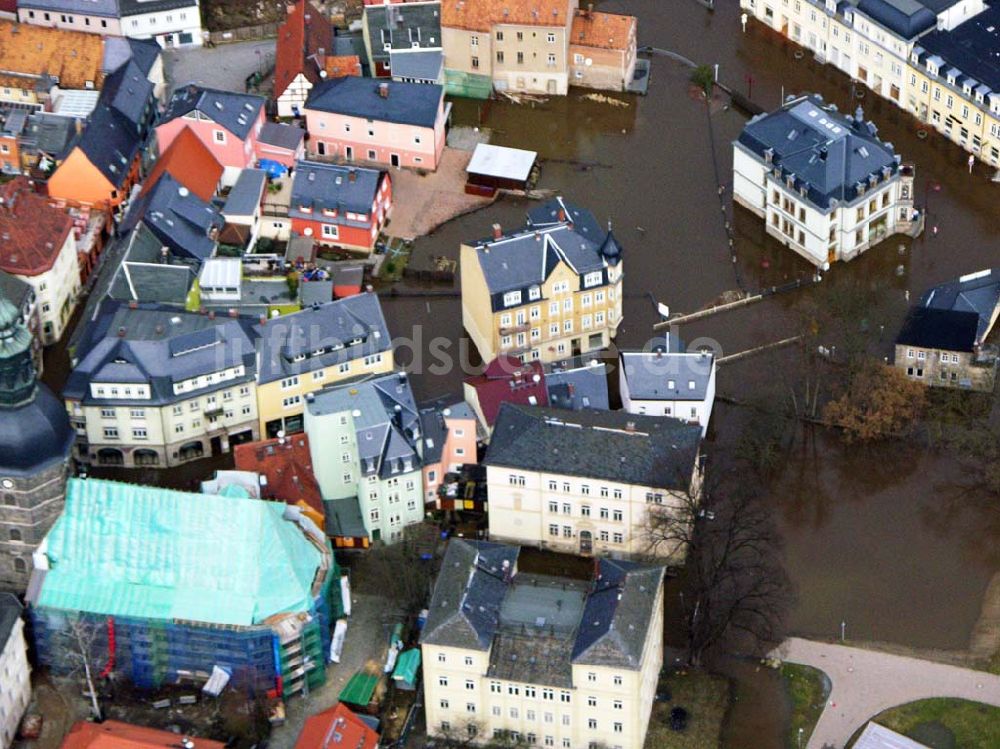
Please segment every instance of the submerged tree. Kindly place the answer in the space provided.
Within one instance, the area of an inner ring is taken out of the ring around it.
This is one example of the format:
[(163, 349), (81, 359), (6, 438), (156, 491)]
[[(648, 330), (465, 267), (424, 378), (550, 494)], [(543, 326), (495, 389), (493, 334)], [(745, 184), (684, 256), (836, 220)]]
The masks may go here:
[(843, 393), (839, 398), (828, 403), (823, 412), (825, 420), (843, 429), (845, 441), (873, 441), (905, 433), (922, 414), (926, 403), (926, 389), (921, 383), (911, 380), (900, 370), (867, 358), (851, 373)]
[(708, 65), (700, 65), (691, 73), (691, 81), (702, 89), (707, 99), (711, 96), (715, 81), (714, 71), (712, 67)]

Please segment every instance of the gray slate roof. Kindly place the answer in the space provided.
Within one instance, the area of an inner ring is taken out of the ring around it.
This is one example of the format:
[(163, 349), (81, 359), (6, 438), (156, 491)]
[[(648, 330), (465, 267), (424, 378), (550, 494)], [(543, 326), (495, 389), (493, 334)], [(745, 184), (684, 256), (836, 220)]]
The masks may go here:
[[(177, 305), (184, 305), (189, 291), (196, 277), (197, 265), (193, 262), (176, 262), (165, 263), (162, 253), (163, 243), (145, 224), (140, 223), (127, 238), (127, 247), (107, 290), (107, 296), (113, 299)], [(105, 263), (111, 264), (115, 263), (114, 253), (106, 253)]]
[[(443, 86), (436, 84), (422, 84), (349, 76), (322, 82), (312, 88), (304, 108), (381, 121), (412, 125), (420, 127), (433, 128), (436, 123), (444, 92)], [(384, 97), (379, 94), (381, 86), (387, 86), (388, 95)]]
[(332, 500), (323, 500), (326, 535), (332, 537), (346, 537), (355, 538), (368, 537), (360, 507), (360, 503), (358, 497), (350, 497)]
[(922, 37), (919, 44), (924, 51), (920, 53), (920, 61), (924, 63), (929, 56), (937, 56), (942, 60), (941, 70), (952, 66), (960, 70), (959, 83), (967, 76), (973, 78), (973, 89), (984, 84), (992, 99), (1000, 96), (1000, 57), (995, 53), (1000, 47), (1000, 3), (993, 3), (984, 10), (950, 31), (936, 30)]
[[(936, 26), (936, 14), (926, 7), (931, 0), (920, 2), (916, 0), (858, 0), (857, 5), (858, 10), (907, 41)], [(958, 0), (951, 0), (952, 5)]]
[(11, 593), (4, 592), (0, 594), (0, 653), (4, 652), (9, 638), (17, 621), (21, 616), (23, 609), (21, 604), (15, 595)]
[(362, 473), (366, 476), (377, 475), (384, 479), (404, 471), (408, 462), (411, 470), (420, 469), (421, 459), (417, 443), (420, 426), (420, 418), (408, 379), (404, 372), (387, 374), (368, 380), (356, 380), (328, 388), (307, 399), (307, 411), (316, 416), (348, 412), (352, 412)]
[(619, 357), (631, 397), (640, 400), (681, 400), (700, 401), (705, 399), (714, 365), (714, 355), (710, 353), (705, 354), (681, 352), (621, 351)]
[(772, 112), (755, 117), (745, 127), (736, 141), (765, 162), (765, 152), (773, 152), (771, 169), (780, 169), (782, 179), (793, 178), (794, 190), (805, 190), (807, 200), (821, 210), (829, 210), (833, 200), (849, 204), (858, 197), (860, 182), (870, 187), (874, 175), (880, 183), (898, 172), (899, 158), (888, 144), (878, 139), (876, 126), (864, 120), (860, 106), (853, 117), (846, 117), (825, 104), (819, 96), (806, 96), (791, 102)]
[[(102, 303), (97, 320), (89, 326), (80, 342), (76, 354), (79, 362), (70, 375), (64, 393), (65, 398), (79, 400), (87, 404), (122, 403), (161, 405), (253, 380), (256, 369), (254, 345), (246, 319), (218, 317), (182, 312), (173, 307), (141, 304), (135, 310), (117, 301), (107, 300)], [(93, 398), (88, 385), (92, 382), (119, 382), (146, 383), (150, 384), (151, 398), (140, 400)], [(240, 365), (244, 366), (245, 374), (241, 377), (206, 386), (197, 391), (188, 390), (178, 397), (172, 390), (175, 382)]]
[(265, 99), (259, 96), (212, 89), (190, 84), (175, 89), (160, 120), (161, 124), (167, 122), (196, 110), (207, 116), (242, 140), (246, 138), (265, 103)]
[(1000, 267), (963, 276), (958, 279), (933, 287), (924, 293), (918, 305), (929, 308), (970, 312), (974, 312), (979, 316), (976, 334), (976, 342), (981, 344), (985, 341), (1000, 312)]
[(268, 121), (263, 124), (259, 137), (259, 141), (264, 144), (268, 144), (280, 148), (295, 151), (303, 141), (305, 134), (305, 130), (296, 125)]
[[(441, 48), (440, 2), (410, 4), (364, 5), (364, 20), (371, 40), (371, 52), (372, 62), (386, 62), (391, 54), (384, 50), (383, 43), (389, 43), (393, 49), (410, 49), (415, 42), (422, 48)], [(393, 63), (393, 75), (398, 74)]]
[(28, 116), (27, 126), (23, 136), (22, 149), (35, 151), (49, 155), (58, 161), (62, 160), (69, 152), (77, 137), (76, 127), (77, 119), (39, 111), (33, 113)]
[(18, 7), (20, 8), (59, 12), (69, 12), (100, 16), (118, 17), (118, 0), (18, 0)]
[(120, 14), (124, 17), (148, 13), (188, 8), (194, 8), (195, 12), (199, 12), (197, 0), (118, 0)]
[(408, 51), (404, 50), (392, 51), (390, 55), (392, 77), (397, 78), (411, 78), (421, 81), (440, 82), (443, 72), (443, 54), (440, 49), (433, 50), (422, 50)]
[[(144, 75), (148, 76), (157, 60), (162, 53), (162, 49), (154, 39), (138, 39), (127, 37), (105, 37), (104, 44), (104, 52), (103, 69), (106, 74), (115, 70), (128, 61), (134, 62)], [(91, 0), (87, 0), (89, 6)]]
[(433, 464), (440, 461), (443, 453), (442, 449), (448, 432), (445, 422), (440, 410), (436, 408), (422, 408), (420, 412), (421, 436), (424, 464)]
[[(377, 295), (370, 293), (363, 293), (267, 321), (264, 325), (254, 326), (260, 339), (260, 362), (259, 383), (266, 383), (378, 353), (391, 356), (391, 339)], [(291, 360), (300, 353), (307, 357), (297, 362)]]
[(226, 198), (225, 204), (222, 210), (223, 215), (236, 216), (252, 215), (260, 205), (267, 181), (266, 174), (262, 169), (243, 169)]
[[(296, 166), (293, 177), (289, 212), (289, 216), (364, 228), (368, 226), (368, 222), (348, 219), (345, 213), (352, 212), (369, 216), (380, 185), (382, 173), (377, 170), (306, 161), (299, 161)], [(337, 217), (322, 216), (322, 210), (338, 210)], [(303, 207), (312, 207), (313, 211), (310, 215), (299, 209)]]
[(593, 365), (585, 365), (568, 368), (555, 369), (545, 374), (545, 382), (550, 406), (563, 409), (578, 410), (586, 408), (604, 410), (609, 408), (609, 399), (607, 377), (607, 367), (601, 363)]
[(579, 411), (523, 406), (503, 402), (494, 425), (493, 433), (483, 464), (494, 466), (575, 476), (657, 488), (687, 490), (697, 463), (702, 428), (672, 418), (636, 415), (618, 411), (583, 410)]
[(168, 173), (164, 172), (150, 191), (133, 205), (123, 226), (128, 229), (142, 221), (177, 257), (204, 260), (214, 254), (218, 242), (210, 234), (221, 229), (225, 221), (217, 207), (202, 200), (179, 183)]

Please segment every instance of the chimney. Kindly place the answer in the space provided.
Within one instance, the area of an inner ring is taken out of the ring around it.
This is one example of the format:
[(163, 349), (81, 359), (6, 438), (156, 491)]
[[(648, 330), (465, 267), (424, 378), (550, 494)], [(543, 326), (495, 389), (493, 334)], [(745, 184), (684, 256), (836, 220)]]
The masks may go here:
[(124, 326), (120, 327), (119, 326), (117, 333), (119, 338), (120, 337), (125, 337), (126, 333), (126, 329)]
[(502, 228), (499, 223), (495, 223), (492, 225), (493, 237), (496, 241), (497, 240), (501, 239), (502, 235)]
[(389, 97), (389, 87), (388, 83), (383, 82), (378, 84), (378, 93), (381, 98), (386, 99)]
[(357, 178), (357, 176), (356, 172), (353, 168), (349, 170), (348, 177), (350, 183), (355, 183)]
[(130, 300), (128, 305), (129, 309), (133, 310), (138, 309), (138, 301), (136, 300)]
[(230, 308), (228, 312), (230, 318), (237, 318), (238, 316), (238, 310), (235, 308)]
[(75, 126), (76, 134), (79, 135), (82, 133), (83, 126), (82, 125), (82, 120), (79, 118), (75, 118)]
[(170, 252), (168, 247), (164, 246), (160, 250), (161, 262), (163, 264), (169, 264), (169, 256)]
[(564, 209), (560, 208), (558, 212), (558, 221), (561, 222), (565, 222), (567, 217), (566, 211)]
[(216, 315), (215, 310), (209, 310), (208, 312), (208, 316), (210, 320), (214, 320)]
[(630, 432), (635, 432), (636, 428), (636, 424), (632, 421), (628, 421), (626, 424), (625, 431)]
[(264, 313), (259, 316), (259, 324), (263, 326), (264, 325), (265, 325), (267, 321), (267, 317)]
[(593, 3), (588, 3), (587, 6), (586, 12), (586, 16), (587, 18), (591, 18), (593, 13), (594, 5)]

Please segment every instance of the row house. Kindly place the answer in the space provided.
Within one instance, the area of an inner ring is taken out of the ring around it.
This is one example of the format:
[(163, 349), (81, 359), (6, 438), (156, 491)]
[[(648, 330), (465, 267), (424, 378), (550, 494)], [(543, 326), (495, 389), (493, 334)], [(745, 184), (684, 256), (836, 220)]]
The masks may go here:
[(631, 84), (635, 75), (637, 58), (637, 18), (632, 16), (594, 11), (591, 3), (586, 10), (579, 10), (575, 13), (572, 24), (569, 48), (570, 85), (588, 88), (623, 91)]
[(206, 456), (228, 453), (233, 445), (258, 438), (255, 345), (245, 320), (186, 313), (171, 307), (105, 301), (95, 321), (89, 325), (74, 354), (74, 367), (63, 394), (69, 416), (78, 436), (77, 449), (80, 462), (103, 465), (171, 467)]
[(54, 343), (61, 338), (76, 306), (81, 284), (80, 267), (72, 219), (63, 211), (50, 205), (43, 197), (35, 192), (26, 177), (17, 177), (0, 187), (0, 269), (31, 286), (39, 311), (41, 341), (45, 346)]
[(569, 51), (572, 23), (579, 4), (577, 0), (541, 0), (514, 2), (507, 0), (449, 0), (441, 4), (441, 19), (446, 87), (449, 94), (486, 99), (493, 90), (558, 95), (566, 95), (569, 84)]
[(506, 404), (502, 404), (485, 457), (490, 504), (489, 529), (490, 538), (546, 548), (563, 553), (624, 557), (649, 554), (676, 558), (681, 551), (657, 543), (650, 533), (651, 514), (671, 511), (671, 505), (700, 494), (701, 472), (699, 449), (702, 428), (671, 417), (635, 415), (620, 411), (581, 410), (577, 411)]
[(662, 343), (657, 342), (648, 350), (619, 351), (618, 383), (623, 409), (629, 413), (667, 416), (698, 424), (702, 430), (702, 438), (706, 434), (713, 407), (716, 389), (716, 358), (712, 351), (685, 351), (680, 341), (674, 336), (667, 335)]
[(422, 465), (421, 419), (405, 372), (389, 372), (376, 377), (344, 382), (306, 396), (305, 430), (310, 440), (312, 459), (322, 497), (335, 505), (349, 505), (349, 514), (359, 514), (371, 542), (393, 543), (402, 539), (405, 527), (422, 521), (424, 513)]
[(259, 350), (258, 390), (260, 433), (268, 438), (278, 437), (279, 432), (292, 433), (302, 431), (306, 397), (330, 385), (356, 377), (377, 375), (391, 371), (393, 367), (392, 341), (376, 294), (364, 293), (308, 308), (296, 313), (264, 321), (256, 327)]
[(444, 150), (447, 124), (451, 106), (444, 101), (444, 88), (438, 85), (392, 81), (377, 81), (350, 76), (324, 82), (312, 88), (304, 108), (309, 135), (308, 152), (310, 158), (362, 161), (385, 166), (436, 170)]
[(203, 42), (200, 5), (198, 0), (18, 0), (18, 19), (21, 23), (106, 36), (155, 40), (161, 47), (200, 46)]
[(460, 259), (463, 324), (484, 361), (491, 361), (502, 354), (516, 355), (527, 361), (553, 362), (608, 347), (617, 334), (622, 317), (623, 252), (610, 229), (602, 229), (591, 214), (558, 198), (531, 211), (526, 228), (505, 235), (499, 225), (494, 225), (492, 238), (462, 244)]
[(416, 51), (436, 57), (440, 68), (442, 43), (441, 28), (441, 0), (365, 0), (362, 24), (363, 38), (372, 75), (376, 77), (397, 77), (396, 63), (400, 54)]
[(203, 201), (210, 201), (220, 191), (222, 177), (224, 169), (209, 149), (190, 128), (184, 128), (159, 155), (143, 181), (142, 194), (148, 192), (164, 174), (168, 175)]
[(844, 116), (815, 95), (794, 99), (777, 110), (751, 119), (734, 143), (734, 201), (760, 217), (765, 223), (767, 233), (817, 267), (827, 267), (838, 260), (850, 260), (895, 233), (918, 234), (923, 224), (914, 207), (914, 166), (905, 164), (889, 143), (878, 139), (875, 124), (865, 121), (860, 106), (854, 115)]
[(377, 170), (307, 161), (299, 162), (293, 176), (288, 216), (293, 234), (308, 238), (321, 245), (343, 248), (357, 253), (370, 254), (391, 210), (392, 204), (392, 182), (389, 174)]
[(592, 579), (573, 579), (519, 570), (520, 547), (455, 539), (449, 543), (433, 592), (427, 622), (420, 636), (427, 729), (430, 735), (470, 743), (505, 743), (573, 749), (604, 747), (611, 749), (640, 749), (644, 746), (663, 657), (664, 568), (620, 563), (605, 559), (595, 561)]
[(464, 465), (477, 463), (477, 426), (475, 414), (463, 400), (443, 407), (426, 407), (420, 409), (420, 418), (422, 446), (424, 503), (430, 509), (471, 509), (475, 503), (470, 500), (467, 508), (464, 499), (445, 500), (439, 496), (438, 490), (442, 485), (446, 474), (459, 472)]

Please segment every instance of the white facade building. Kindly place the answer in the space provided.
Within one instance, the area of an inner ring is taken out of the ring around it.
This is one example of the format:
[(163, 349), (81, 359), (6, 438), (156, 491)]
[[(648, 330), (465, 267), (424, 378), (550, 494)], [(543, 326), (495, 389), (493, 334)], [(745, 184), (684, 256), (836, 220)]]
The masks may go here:
[(839, 260), (850, 260), (892, 234), (919, 232), (921, 222), (914, 209), (914, 166), (903, 164), (891, 145), (878, 139), (875, 125), (864, 121), (860, 106), (853, 117), (845, 117), (816, 96), (806, 96), (789, 102), (779, 109), (752, 119), (734, 143), (734, 200), (763, 219), (768, 233), (816, 266), (825, 266)]
[(23, 609), (17, 598), (9, 593), (0, 593), (0, 749), (6, 749), (11, 746), (17, 733), (18, 727), (31, 699), (30, 667), (28, 662), (22, 614)]
[(651, 552), (669, 557), (676, 550), (652, 546), (649, 533), (651, 509), (676, 505), (682, 497), (697, 496), (701, 485), (699, 448), (702, 428), (675, 419), (606, 411), (569, 411), (502, 404), (485, 458), (489, 499), (489, 531), (491, 539), (541, 547), (567, 553), (600, 555), (622, 558)]
[(89, 33), (145, 39), (155, 39), (162, 47), (189, 46), (200, 46), (204, 41), (198, 0), (18, 0), (18, 20), (23, 23), (66, 29)]
[(428, 734), (475, 741), (514, 740), (540, 747), (630, 749), (643, 748), (663, 657), (663, 569), (658, 567), (624, 567), (614, 561), (600, 560), (593, 580), (558, 578), (524, 572), (518, 569), (518, 547), (454, 540), (450, 543), (437, 580), (421, 642)]

